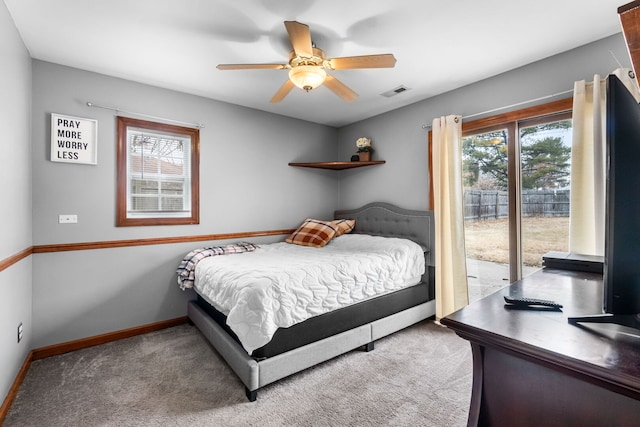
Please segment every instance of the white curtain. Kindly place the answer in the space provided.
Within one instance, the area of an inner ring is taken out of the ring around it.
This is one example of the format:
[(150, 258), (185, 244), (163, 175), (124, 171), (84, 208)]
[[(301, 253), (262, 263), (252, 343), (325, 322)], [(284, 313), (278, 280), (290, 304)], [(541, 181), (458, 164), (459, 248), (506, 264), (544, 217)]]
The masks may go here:
[(452, 115), (434, 119), (432, 125), (432, 151), (435, 233), (435, 268), (436, 318), (440, 319), (468, 304), (468, 294), (464, 231), (464, 217), (462, 175), (462, 117)]
[[(606, 190), (606, 148), (605, 143), (606, 81), (596, 74), (592, 82), (578, 81), (574, 83), (573, 114), (573, 126), (571, 177), (570, 224), (569, 252), (592, 255), (604, 255), (605, 200)], [(627, 69), (617, 69), (613, 73), (627, 86), (637, 99), (640, 99), (638, 88), (632, 73)]]

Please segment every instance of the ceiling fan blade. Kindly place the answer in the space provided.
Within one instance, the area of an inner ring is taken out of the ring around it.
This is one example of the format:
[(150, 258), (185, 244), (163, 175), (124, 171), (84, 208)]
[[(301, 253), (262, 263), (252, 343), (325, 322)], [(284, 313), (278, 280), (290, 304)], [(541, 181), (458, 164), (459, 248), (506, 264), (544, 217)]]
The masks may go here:
[(284, 69), (288, 68), (288, 64), (220, 64), (215, 67), (219, 70), (232, 70), (253, 69)]
[(296, 21), (285, 21), (284, 23), (288, 33), (294, 51), (297, 56), (305, 57), (309, 58), (313, 56), (313, 50), (310, 32), (308, 25), (300, 23)]
[(348, 102), (355, 100), (359, 94), (356, 93), (343, 83), (331, 75), (327, 75), (324, 84), (332, 91), (343, 99)]
[(394, 67), (396, 60), (393, 54), (380, 54), (376, 55), (352, 56), (351, 57), (333, 58), (326, 61), (329, 65), (330, 69), (338, 70), (345, 69), (372, 68), (390, 68)]
[(277, 103), (281, 101), (285, 98), (284, 97), (288, 95), (288, 94), (295, 86), (291, 80), (287, 79), (285, 82), (271, 99), (270, 102), (273, 103)]

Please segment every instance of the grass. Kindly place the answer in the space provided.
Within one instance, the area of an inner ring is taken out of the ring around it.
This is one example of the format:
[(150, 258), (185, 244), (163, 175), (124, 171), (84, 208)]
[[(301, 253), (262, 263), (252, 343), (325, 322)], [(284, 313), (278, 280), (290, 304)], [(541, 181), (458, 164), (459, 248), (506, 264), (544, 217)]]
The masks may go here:
[[(525, 265), (541, 267), (542, 257), (548, 251), (568, 251), (569, 217), (528, 217), (523, 219), (522, 225), (523, 243), (523, 260)], [(469, 258), (502, 263), (508, 263), (509, 250), (508, 243), (508, 220), (503, 218), (498, 220), (490, 220), (470, 222), (465, 222), (466, 251)]]

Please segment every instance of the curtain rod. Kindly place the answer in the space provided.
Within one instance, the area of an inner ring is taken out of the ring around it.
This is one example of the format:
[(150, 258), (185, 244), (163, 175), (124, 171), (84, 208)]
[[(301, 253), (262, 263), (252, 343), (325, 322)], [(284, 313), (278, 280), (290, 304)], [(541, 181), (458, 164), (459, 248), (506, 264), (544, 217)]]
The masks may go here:
[[(462, 117), (463, 120), (482, 115), (494, 112), (519, 106), (525, 104), (547, 99), (562, 95), (573, 92), (575, 89), (571, 89), (560, 92), (528, 100), (516, 103), (509, 105), (488, 110), (481, 112), (468, 115)], [(422, 129), (429, 129), (433, 126), (429, 125), (422, 125)]]
[(114, 111), (117, 113), (123, 113), (152, 119), (157, 120), (179, 124), (186, 125), (190, 127), (203, 128), (206, 126), (200, 123), (193, 123), (164, 118), (150, 115), (123, 110), (115, 107), (104, 106), (95, 104), (91, 102), (86, 102), (87, 107), (91, 107), (105, 109)]

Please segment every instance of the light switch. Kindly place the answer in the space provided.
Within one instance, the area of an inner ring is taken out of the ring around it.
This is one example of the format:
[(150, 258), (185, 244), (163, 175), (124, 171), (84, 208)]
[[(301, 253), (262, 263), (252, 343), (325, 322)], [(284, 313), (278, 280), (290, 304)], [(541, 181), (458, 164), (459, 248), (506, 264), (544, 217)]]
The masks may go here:
[(73, 215), (65, 214), (63, 215), (59, 215), (59, 223), (61, 224), (76, 223), (78, 222), (78, 218), (77, 215)]

